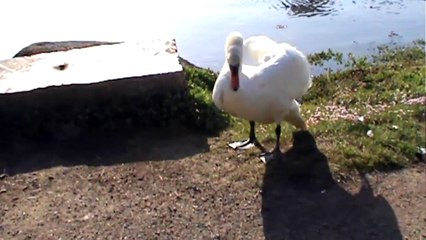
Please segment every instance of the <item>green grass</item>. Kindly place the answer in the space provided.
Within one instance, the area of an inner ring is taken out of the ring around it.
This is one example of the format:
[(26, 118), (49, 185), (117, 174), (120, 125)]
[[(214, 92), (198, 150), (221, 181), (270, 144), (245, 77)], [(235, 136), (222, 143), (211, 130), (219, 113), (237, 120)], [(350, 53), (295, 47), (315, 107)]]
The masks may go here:
[[(343, 66), (343, 70), (333, 71), (325, 68), (325, 73), (314, 78), (313, 85), (309, 91), (303, 98), (302, 113), (308, 124), (310, 132), (315, 136), (319, 148), (329, 159), (333, 170), (344, 171), (357, 167), (367, 171), (376, 170), (389, 170), (407, 166), (417, 161), (416, 153), (420, 147), (426, 147), (425, 132), (425, 123), (421, 116), (425, 114), (425, 107), (420, 104), (407, 104), (406, 100), (426, 96), (425, 89), (425, 43), (422, 39), (410, 45), (404, 46), (380, 46), (376, 55), (369, 57), (356, 57), (350, 53), (346, 55), (330, 50), (308, 56), (312, 65), (321, 66), (326, 62), (330, 61)], [(214, 82), (214, 74), (208, 70), (186, 70), (191, 76), (191, 92), (196, 99), (203, 99), (206, 103), (211, 104), (211, 92)], [(248, 125), (246, 121), (232, 117), (232, 126), (225, 132), (233, 138), (245, 138), (248, 133)], [(258, 138), (264, 143), (273, 143), (275, 137), (272, 125), (260, 125), (257, 129)], [(282, 136), (282, 142), (283, 148), (288, 148), (291, 143), (291, 132), (296, 129), (285, 123)], [(216, 122), (217, 118), (212, 120), (206, 115), (204, 119)], [(368, 136), (370, 130), (373, 135)]]
[[(425, 41), (416, 41), (413, 45), (400, 47), (382, 46), (378, 48), (379, 52), (368, 61), (366, 57), (356, 58), (351, 55), (339, 62), (346, 66), (345, 70), (333, 72), (316, 77), (313, 86), (304, 98), (302, 109), (306, 119), (311, 119), (315, 113), (322, 112), (323, 117), (310, 126), (310, 130), (315, 136), (319, 146), (330, 159), (335, 168), (342, 169), (348, 169), (353, 168), (355, 164), (367, 170), (380, 169), (392, 169), (409, 165), (417, 161), (416, 154), (419, 147), (425, 147), (425, 122), (419, 116), (425, 113), (425, 106), (418, 104), (410, 105), (405, 102), (410, 99), (426, 96), (425, 87)], [(342, 55), (328, 52), (337, 56), (338, 60), (342, 59)], [(373, 136), (366, 135), (369, 130), (373, 132)], [(363, 122), (357, 119), (363, 117)], [(333, 106), (328, 109), (324, 106)], [(319, 107), (317, 111), (311, 110)]]
[(195, 126), (199, 129), (212, 133), (217, 133), (229, 126), (230, 122), (230, 116), (215, 107), (211, 95), (217, 75), (212, 71), (203, 69), (191, 68), (184, 68), (185, 74), (188, 79), (189, 91), (186, 95), (184, 103), (190, 104), (178, 110), (177, 113), (180, 114), (183, 112), (189, 116), (189, 121), (184, 121), (190, 128)]

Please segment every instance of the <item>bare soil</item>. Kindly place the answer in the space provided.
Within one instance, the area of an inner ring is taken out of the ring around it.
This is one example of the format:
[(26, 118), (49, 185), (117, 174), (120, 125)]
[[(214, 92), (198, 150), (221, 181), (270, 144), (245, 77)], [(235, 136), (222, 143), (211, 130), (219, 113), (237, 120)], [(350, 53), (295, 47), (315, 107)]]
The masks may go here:
[(386, 173), (352, 174), (344, 176), (330, 172), (328, 157), (317, 148), (312, 136), (308, 132), (295, 133), (293, 146), (281, 146), (286, 150), (282, 158), (265, 166), (258, 160), (256, 150), (236, 152), (226, 147), (226, 142), (232, 140), (227, 132), (219, 137), (208, 137), (202, 134), (184, 132), (172, 136), (166, 132), (152, 130), (121, 134), (88, 135), (71, 141), (39, 142), (15, 138), (0, 154), (0, 210), (0, 239), (272, 239), (385, 239), (426, 239), (426, 188), (425, 165), (419, 164), (403, 170)]

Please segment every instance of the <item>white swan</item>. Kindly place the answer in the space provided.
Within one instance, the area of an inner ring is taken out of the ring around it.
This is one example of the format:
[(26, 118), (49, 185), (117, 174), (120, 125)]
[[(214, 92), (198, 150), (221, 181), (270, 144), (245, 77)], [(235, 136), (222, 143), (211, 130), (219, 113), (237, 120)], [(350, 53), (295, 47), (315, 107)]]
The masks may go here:
[[(299, 104), (295, 99), (300, 98), (312, 85), (310, 65), (304, 54), (291, 45), (284, 43), (278, 43), (265, 36), (255, 36), (244, 40), (241, 34), (237, 32), (231, 32), (227, 38), (225, 46), (225, 55), (226, 59), (217, 79), (212, 94), (215, 105), (219, 108), (237, 117), (250, 121), (250, 134), (248, 140), (229, 144), (233, 149), (244, 149), (254, 145), (260, 148), (265, 156), (262, 160), (266, 162), (281, 155), (279, 144), (281, 129), (280, 123), (284, 120), (302, 130), (308, 130), (306, 125), (300, 114)], [(267, 153), (257, 140), (255, 134), (255, 122), (268, 124), (276, 123), (276, 145), (272, 153)]]

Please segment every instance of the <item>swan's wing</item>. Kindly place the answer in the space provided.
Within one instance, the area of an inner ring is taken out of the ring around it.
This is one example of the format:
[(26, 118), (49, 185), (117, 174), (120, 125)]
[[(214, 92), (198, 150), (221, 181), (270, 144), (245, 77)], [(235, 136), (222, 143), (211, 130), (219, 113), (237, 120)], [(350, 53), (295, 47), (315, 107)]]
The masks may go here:
[(248, 65), (252, 65), (257, 66), (264, 63), (269, 60), (274, 56), (275, 48), (277, 47), (278, 43), (266, 36), (253, 36), (248, 38), (244, 41), (243, 60), (243, 64)]
[(258, 66), (256, 72), (251, 72), (250, 75), (251, 80), (260, 82), (258, 83), (264, 85), (266, 84), (272, 88), (276, 94), (280, 94), (292, 99), (296, 99), (302, 97), (305, 92), (312, 86), (311, 67), (305, 55), (294, 47), (287, 44), (279, 44), (274, 53), (274, 56), (268, 61)]

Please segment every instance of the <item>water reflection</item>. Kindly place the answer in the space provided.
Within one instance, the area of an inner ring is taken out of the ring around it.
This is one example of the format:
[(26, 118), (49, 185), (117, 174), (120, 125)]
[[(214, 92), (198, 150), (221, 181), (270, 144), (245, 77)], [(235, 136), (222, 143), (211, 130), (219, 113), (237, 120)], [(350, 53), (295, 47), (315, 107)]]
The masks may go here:
[(352, 1), (352, 3), (357, 4), (364, 5), (362, 6), (367, 7), (371, 9), (381, 10), (381, 9), (389, 7), (395, 7), (393, 6), (399, 7), (403, 7), (404, 5), (404, 0), (384, 0), (380, 1), (372, 0), (365, 0), (361, 1)]
[(336, 1), (324, 0), (281, 0), (272, 6), (273, 8), (278, 9), (284, 9), (291, 16), (302, 17), (325, 16), (336, 13), (338, 9), (336, 7)]
[(374, 0), (360, 0), (358, 1), (354, 0), (350, 1), (330, 0), (281, 0), (273, 2), (272, 8), (279, 10), (285, 10), (289, 16), (298, 17), (310, 17), (319, 16), (336, 15), (340, 11), (350, 6), (347, 5), (353, 5), (362, 8), (366, 9), (383, 10), (388, 10), (392, 8), (392, 13), (398, 13), (394, 7), (400, 8), (404, 7), (404, 0), (384, 0), (380, 1)]

